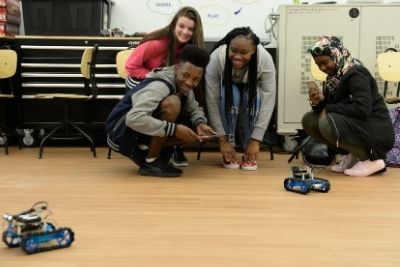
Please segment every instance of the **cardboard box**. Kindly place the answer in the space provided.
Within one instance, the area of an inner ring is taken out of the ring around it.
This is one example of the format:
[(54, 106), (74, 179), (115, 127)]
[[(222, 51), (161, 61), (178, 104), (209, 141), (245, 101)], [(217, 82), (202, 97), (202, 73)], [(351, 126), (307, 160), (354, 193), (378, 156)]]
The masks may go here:
[(20, 25), (21, 18), (20, 14), (13, 14), (9, 13), (6, 7), (0, 7), (0, 22), (7, 22)]
[(13, 8), (14, 9), (18, 8), (17, 9), (19, 10), (20, 9), (20, 5), (19, 0), (0, 0), (0, 7), (4, 7), (9, 6)]
[(112, 0), (21, 0), (23, 17), (24, 29), (26, 35), (41, 35), (82, 36), (102, 36), (102, 30), (106, 30), (110, 29), (111, 17), (111, 8), (114, 3)]
[(6, 22), (15, 24), (19, 25), (21, 21), (21, 15), (20, 4), (18, 0), (0, 0), (0, 22)]
[(0, 37), (3, 36), (14, 36), (19, 34), (19, 25), (13, 24), (12, 23), (0, 22)]

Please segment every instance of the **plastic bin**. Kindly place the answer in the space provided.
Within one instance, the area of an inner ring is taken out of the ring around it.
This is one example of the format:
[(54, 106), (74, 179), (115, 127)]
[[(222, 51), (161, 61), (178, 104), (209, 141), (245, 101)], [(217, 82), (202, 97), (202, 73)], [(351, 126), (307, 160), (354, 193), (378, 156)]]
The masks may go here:
[(102, 30), (110, 30), (111, 8), (114, 2), (110, 0), (26, 0), (22, 0), (22, 9), (25, 33), (27, 35), (34, 35), (83, 36), (100, 36)]

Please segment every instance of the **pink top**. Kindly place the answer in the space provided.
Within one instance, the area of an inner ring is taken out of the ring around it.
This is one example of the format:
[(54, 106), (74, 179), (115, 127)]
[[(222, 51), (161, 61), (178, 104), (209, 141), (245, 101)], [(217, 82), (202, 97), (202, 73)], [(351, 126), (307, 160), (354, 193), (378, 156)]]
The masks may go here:
[[(156, 40), (150, 40), (143, 43), (136, 47), (132, 54), (127, 60), (125, 64), (125, 67), (130, 77), (140, 80), (144, 79), (145, 77), (152, 69), (160, 67), (166, 66), (167, 62), (166, 61), (168, 50), (168, 40), (166, 36), (164, 38)], [(182, 47), (179, 47), (176, 52), (175, 63), (178, 59), (182, 50)]]

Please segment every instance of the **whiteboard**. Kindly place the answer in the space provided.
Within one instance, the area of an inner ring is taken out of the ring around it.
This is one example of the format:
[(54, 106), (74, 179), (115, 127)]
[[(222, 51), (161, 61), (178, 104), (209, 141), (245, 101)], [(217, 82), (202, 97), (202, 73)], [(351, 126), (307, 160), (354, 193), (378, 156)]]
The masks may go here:
[(255, 33), (259, 36), (262, 41), (270, 41), (270, 36), (265, 32), (268, 27), (268, 16), (274, 9), (275, 13), (279, 4), (291, 3), (291, 0), (284, 1), (272, 0), (194, 0), (141, 0), (137, 1), (127, 0), (114, 0), (115, 4), (112, 11), (111, 22), (112, 29), (116, 27), (122, 29), (125, 34), (133, 34), (137, 32), (150, 32), (165, 26), (171, 21), (175, 13), (183, 6), (193, 6), (200, 14), (202, 19), (205, 39), (207, 41), (215, 41), (220, 39), (227, 33), (235, 27), (250, 26)]

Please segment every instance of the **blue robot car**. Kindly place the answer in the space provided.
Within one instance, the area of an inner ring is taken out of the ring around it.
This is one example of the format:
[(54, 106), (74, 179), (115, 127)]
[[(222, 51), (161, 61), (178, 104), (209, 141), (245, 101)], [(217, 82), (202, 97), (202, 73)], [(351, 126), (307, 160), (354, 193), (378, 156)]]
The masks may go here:
[(2, 235), (2, 240), (8, 247), (13, 248), (20, 246), (27, 254), (31, 254), (69, 247), (74, 240), (74, 232), (69, 228), (58, 228), (50, 221), (46, 218), (53, 213), (48, 208), (48, 202), (41, 201), (33, 205), (30, 209), (15, 215), (5, 214), (3, 218), (5, 222), (5, 229)]
[(311, 190), (325, 193), (330, 190), (330, 184), (329, 180), (315, 177), (314, 176), (311, 168), (307, 166), (292, 165), (291, 168), (293, 177), (289, 177), (284, 180), (284, 188), (288, 191), (290, 191), (302, 194), (308, 194)]

